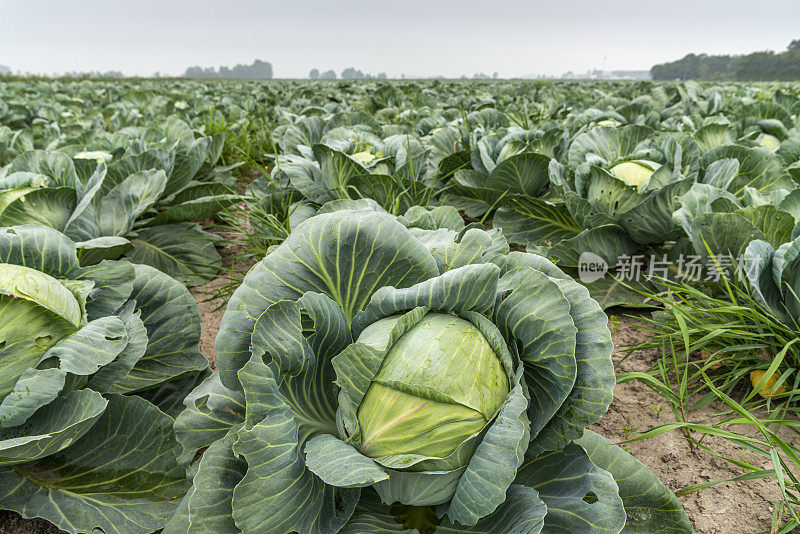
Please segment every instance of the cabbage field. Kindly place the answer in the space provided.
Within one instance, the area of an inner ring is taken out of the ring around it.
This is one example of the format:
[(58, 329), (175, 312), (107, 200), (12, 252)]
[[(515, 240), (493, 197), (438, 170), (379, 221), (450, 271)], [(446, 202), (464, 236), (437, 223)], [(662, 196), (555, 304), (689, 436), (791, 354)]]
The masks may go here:
[(9, 78), (0, 83), (0, 533), (421, 533), (646, 533), (791, 532), (800, 527), (800, 372), (800, 85), (787, 83), (703, 83), (507, 81), (320, 81), (42, 80)]

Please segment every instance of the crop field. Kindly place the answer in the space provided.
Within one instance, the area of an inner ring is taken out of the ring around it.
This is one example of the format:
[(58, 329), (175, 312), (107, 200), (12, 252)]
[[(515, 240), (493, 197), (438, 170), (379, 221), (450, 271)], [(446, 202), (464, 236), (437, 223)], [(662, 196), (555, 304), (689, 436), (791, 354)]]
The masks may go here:
[(512, 80), (327, 81), (43, 80), (7, 77), (0, 81), (0, 533), (184, 534), (343, 533), (787, 533), (800, 531), (800, 84)]

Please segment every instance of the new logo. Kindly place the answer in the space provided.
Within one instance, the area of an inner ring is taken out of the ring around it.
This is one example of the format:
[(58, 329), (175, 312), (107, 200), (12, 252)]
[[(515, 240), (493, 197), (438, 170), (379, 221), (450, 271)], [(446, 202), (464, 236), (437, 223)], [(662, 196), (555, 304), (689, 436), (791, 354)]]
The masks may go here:
[(579, 279), (584, 283), (591, 283), (605, 276), (608, 271), (608, 264), (603, 258), (598, 255), (591, 252), (584, 252), (579, 256), (578, 271)]

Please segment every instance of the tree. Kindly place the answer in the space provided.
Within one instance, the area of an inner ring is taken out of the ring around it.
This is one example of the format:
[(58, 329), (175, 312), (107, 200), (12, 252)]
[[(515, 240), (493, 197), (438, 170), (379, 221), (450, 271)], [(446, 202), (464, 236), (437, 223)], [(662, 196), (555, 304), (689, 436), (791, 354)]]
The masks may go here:
[(382, 72), (377, 75), (377, 79), (379, 79), (383, 80), (387, 79), (387, 74), (384, 72)]
[(271, 63), (262, 60), (256, 59), (253, 63), (251, 67), (251, 74), (253, 78), (262, 79), (271, 79), (273, 76), (273, 72)]
[(320, 77), (320, 73), (318, 69), (316, 68), (312, 68), (309, 73), (309, 78), (313, 80), (319, 79)]
[(337, 77), (336, 73), (332, 70), (328, 70), (320, 74), (320, 79), (336, 79)]
[(656, 65), (650, 70), (653, 80), (680, 80), (697, 79), (720, 80), (731, 80), (736, 78), (736, 67), (739, 57), (726, 55), (716, 56), (709, 56), (705, 54), (688, 54), (683, 58), (674, 62)]
[(4, 65), (0, 65), (0, 75), (7, 75), (11, 73), (11, 69), (8, 67)]
[(755, 81), (760, 80), (783, 80), (788, 81), (800, 79), (800, 39), (795, 39), (787, 47), (787, 51), (780, 53), (769, 51), (754, 52), (743, 56), (732, 56), (728, 55), (714, 56), (703, 54), (690, 54), (677, 61), (656, 65), (650, 70), (653, 80), (686, 80), (690, 79)]
[(364, 74), (362, 71), (354, 69), (352, 66), (343, 70), (341, 74), (341, 79), (364, 79)]
[(204, 72), (205, 72), (203, 68), (199, 66), (194, 66), (187, 68), (183, 76), (185, 78), (190, 78), (195, 79), (204, 77)]
[(198, 66), (188, 67), (183, 76), (187, 78), (229, 78), (252, 79), (269, 79), (273, 77), (272, 65), (268, 62), (262, 60), (256, 59), (251, 65), (239, 64), (231, 68), (226, 66), (220, 66), (218, 70), (211, 67), (203, 68)]

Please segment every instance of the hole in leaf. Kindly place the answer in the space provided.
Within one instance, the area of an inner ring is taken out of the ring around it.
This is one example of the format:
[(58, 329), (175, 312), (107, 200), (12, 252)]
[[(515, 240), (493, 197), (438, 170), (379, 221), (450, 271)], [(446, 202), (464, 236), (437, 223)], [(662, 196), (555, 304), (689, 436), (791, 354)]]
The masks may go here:
[(305, 310), (301, 310), (301, 326), (302, 334), (307, 338), (314, 334), (316, 330), (313, 319)]
[(105, 339), (108, 341), (118, 341), (124, 338), (121, 337), (123, 336), (105, 336)]
[(6, 342), (7, 341), (3, 340), (1, 341), (0, 342), (0, 350), (1, 350), (6, 347)]
[(597, 496), (594, 492), (590, 491), (585, 494), (582, 500), (587, 503), (589, 504), (593, 504), (597, 502), (598, 501), (598, 497)]

